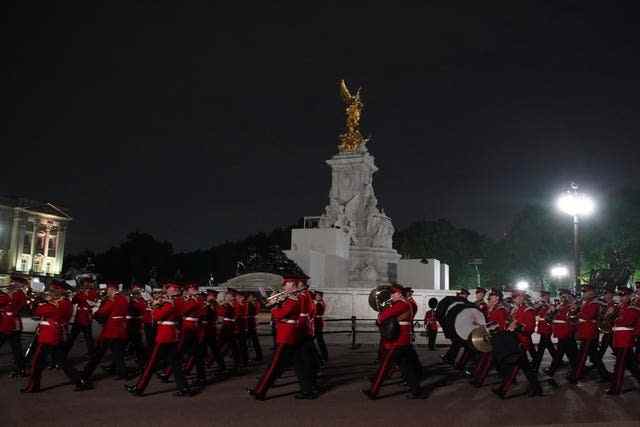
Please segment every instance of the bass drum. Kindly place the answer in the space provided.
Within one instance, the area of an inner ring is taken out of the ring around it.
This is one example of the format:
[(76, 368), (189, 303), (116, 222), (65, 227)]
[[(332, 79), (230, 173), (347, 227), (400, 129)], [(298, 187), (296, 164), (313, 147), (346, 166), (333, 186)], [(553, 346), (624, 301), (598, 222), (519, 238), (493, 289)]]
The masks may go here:
[(445, 322), (442, 328), (448, 330), (449, 339), (455, 339), (463, 341), (467, 341), (472, 331), (477, 327), (486, 323), (486, 320), (481, 310), (473, 303), (460, 301), (459, 303), (451, 305), (445, 315)]
[(518, 359), (522, 354), (522, 350), (519, 344), (516, 333), (509, 331), (500, 331), (492, 334), (490, 339), (492, 347), (493, 354), (498, 363), (511, 364), (517, 363)]
[(436, 319), (442, 324), (444, 321), (445, 314), (450, 306), (454, 303), (463, 301), (459, 298), (454, 296), (447, 296), (440, 301), (437, 306), (435, 312)]

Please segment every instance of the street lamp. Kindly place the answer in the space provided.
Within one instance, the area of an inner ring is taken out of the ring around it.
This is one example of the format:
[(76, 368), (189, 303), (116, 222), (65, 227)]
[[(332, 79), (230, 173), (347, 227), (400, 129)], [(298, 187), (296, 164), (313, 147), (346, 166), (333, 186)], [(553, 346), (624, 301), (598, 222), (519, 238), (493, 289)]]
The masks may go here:
[(528, 281), (524, 280), (521, 280), (516, 283), (516, 289), (521, 291), (525, 291), (529, 288), (529, 284)]
[(579, 290), (580, 261), (579, 256), (579, 241), (578, 237), (579, 231), (579, 217), (590, 215), (595, 209), (595, 203), (588, 195), (578, 192), (578, 185), (571, 182), (571, 190), (567, 191), (560, 196), (557, 201), (557, 206), (559, 210), (573, 217), (574, 233), (574, 246), (573, 250), (574, 254), (574, 288), (577, 293)]
[(565, 278), (569, 276), (569, 270), (566, 266), (562, 265), (555, 265), (557, 266), (552, 267), (550, 271), (551, 276), (555, 279), (560, 280)]

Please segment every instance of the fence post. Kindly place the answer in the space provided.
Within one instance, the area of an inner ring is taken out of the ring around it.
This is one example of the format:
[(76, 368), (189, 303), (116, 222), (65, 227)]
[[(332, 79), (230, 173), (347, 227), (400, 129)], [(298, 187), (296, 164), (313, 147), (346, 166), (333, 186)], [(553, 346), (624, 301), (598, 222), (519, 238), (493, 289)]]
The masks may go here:
[(353, 349), (357, 348), (356, 341), (356, 323), (357, 325), (356, 319), (357, 321), (356, 316), (352, 316), (351, 319), (352, 340), (352, 342), (351, 348)]

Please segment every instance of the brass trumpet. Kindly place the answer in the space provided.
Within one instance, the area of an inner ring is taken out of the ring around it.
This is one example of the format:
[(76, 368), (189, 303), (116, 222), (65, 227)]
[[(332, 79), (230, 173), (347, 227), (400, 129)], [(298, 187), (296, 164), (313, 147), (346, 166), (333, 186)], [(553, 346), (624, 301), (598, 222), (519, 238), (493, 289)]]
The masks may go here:
[(284, 301), (291, 296), (296, 295), (301, 292), (307, 288), (303, 289), (297, 289), (289, 291), (281, 291), (273, 294), (267, 298), (266, 297), (265, 306), (268, 307), (275, 305), (280, 304)]

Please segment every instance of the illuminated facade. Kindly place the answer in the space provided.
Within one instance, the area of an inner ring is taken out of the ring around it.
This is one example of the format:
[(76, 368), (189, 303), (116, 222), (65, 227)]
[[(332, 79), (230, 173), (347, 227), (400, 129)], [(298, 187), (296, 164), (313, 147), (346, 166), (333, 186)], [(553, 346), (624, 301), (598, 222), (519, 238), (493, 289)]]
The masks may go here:
[(66, 235), (69, 223), (72, 219), (67, 212), (50, 203), (36, 201), (18, 197), (0, 196), (0, 273), (7, 273), (20, 272), (34, 275), (51, 276), (58, 275), (62, 270)]

